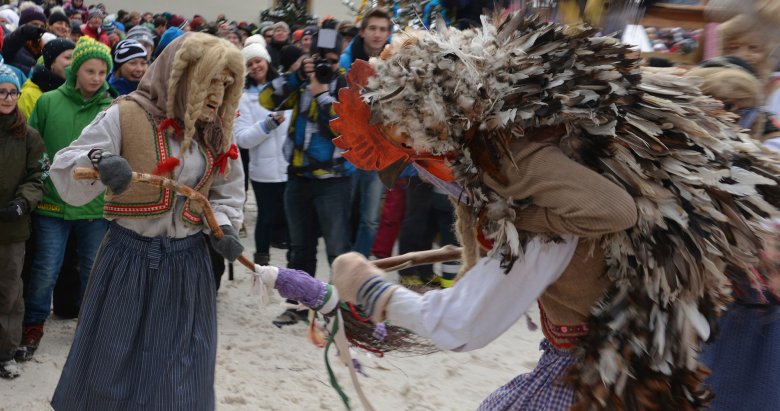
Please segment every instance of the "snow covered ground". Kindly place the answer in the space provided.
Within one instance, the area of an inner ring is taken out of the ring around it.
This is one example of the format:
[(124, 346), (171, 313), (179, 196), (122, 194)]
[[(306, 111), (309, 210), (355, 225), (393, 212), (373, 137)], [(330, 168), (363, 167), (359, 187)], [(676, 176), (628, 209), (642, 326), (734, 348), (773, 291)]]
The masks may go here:
[[(340, 399), (329, 383), (322, 350), (310, 344), (306, 338), (307, 327), (304, 323), (279, 329), (270, 322), (284, 309), (276, 304), (261, 306), (250, 290), (251, 278), (248, 271), (236, 264), (234, 281), (228, 281), (226, 272), (218, 296), (218, 346), (216, 376), (216, 408), (221, 411), (254, 410), (345, 410)], [(390, 354), (381, 358), (366, 355), (362, 350), (352, 354), (361, 361), (368, 377), (360, 377), (363, 388), (377, 411), (426, 410), (474, 410), (487, 395), (519, 373), (527, 371), (534, 367), (540, 355), (538, 344), (542, 337), (541, 332), (528, 330), (524, 321), (520, 321), (501, 337), (484, 349), (467, 353), (442, 352), (424, 356), (408, 357)], [(56, 385), (76, 328), (76, 320), (64, 320), (53, 317), (46, 323), (45, 334), (33, 361), (22, 364), (23, 376), (11, 381), (0, 380), (0, 410), (17, 411), (37, 411), (50, 410), (49, 402)], [(352, 388), (346, 368), (340, 366), (331, 349), (331, 362), (355, 409), (361, 409), (357, 396)], [(252, 232), (256, 211), (253, 199), (247, 205), (248, 236), (242, 240), (249, 256), (254, 250)], [(317, 276), (325, 281), (330, 273), (321, 243)], [(271, 264), (283, 266), (286, 262), (284, 250), (271, 249)]]

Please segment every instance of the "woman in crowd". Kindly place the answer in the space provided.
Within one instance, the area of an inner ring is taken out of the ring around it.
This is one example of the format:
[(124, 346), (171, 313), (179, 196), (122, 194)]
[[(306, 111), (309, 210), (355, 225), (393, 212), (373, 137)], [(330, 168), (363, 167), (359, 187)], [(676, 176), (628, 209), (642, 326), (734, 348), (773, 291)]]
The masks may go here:
[(20, 109), (26, 118), (29, 118), (37, 101), (43, 93), (54, 90), (64, 84), (66, 75), (65, 70), (71, 63), (75, 43), (67, 39), (62, 38), (49, 41), (43, 48), (42, 52), (43, 60), (43, 64), (36, 65), (33, 69), (30, 78), (22, 85), (22, 93), (19, 99), (18, 104)]
[(142, 44), (135, 40), (128, 39), (120, 42), (116, 45), (113, 51), (114, 72), (111, 75), (108, 81), (110, 85), (119, 95), (126, 95), (136, 90), (141, 79), (147, 71), (148, 63), (148, 57), (147, 50)]
[(272, 224), (283, 211), (281, 206), (287, 178), (288, 163), (282, 151), (286, 138), (289, 124), (281, 114), (271, 112), (259, 104), (259, 94), (265, 84), (277, 77), (277, 73), (271, 66), (271, 58), (265, 47), (260, 44), (254, 43), (245, 47), (242, 51), (247, 71), (244, 92), (240, 100), (239, 111), (240, 115), (236, 121), (234, 131), (234, 138), (241, 148), (250, 150), (249, 175), (258, 206), (258, 214), (255, 231), (256, 251), (254, 255), (254, 262), (266, 266), (269, 262), (269, 249), (271, 241)]
[(42, 182), (44, 170), (48, 162), (44, 144), (37, 131), (27, 126), (25, 119), (16, 104), (20, 89), (18, 77), (5, 65), (0, 64), (0, 161), (4, 171), (0, 180), (0, 244), (0, 378), (9, 379), (18, 377), (20, 372), (14, 358), (22, 333), (22, 321), (24, 314), (21, 273), (25, 254), (25, 242), (30, 234), (30, 210), (34, 209), (42, 197)]

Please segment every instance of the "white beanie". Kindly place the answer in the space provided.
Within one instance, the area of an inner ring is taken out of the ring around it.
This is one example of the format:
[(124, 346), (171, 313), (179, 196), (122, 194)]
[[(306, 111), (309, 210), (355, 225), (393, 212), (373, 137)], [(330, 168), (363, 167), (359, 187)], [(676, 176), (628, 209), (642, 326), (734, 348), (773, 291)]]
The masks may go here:
[(250, 36), (245, 39), (244, 44), (245, 47), (251, 44), (259, 44), (263, 46), (265, 48), (267, 44), (263, 36), (259, 35), (260, 34), (256, 34), (251, 36)]
[(242, 52), (245, 64), (254, 58), (261, 58), (265, 60), (270, 64), (271, 60), (270, 54), (268, 52), (265, 47), (257, 43), (253, 43), (248, 45), (242, 49)]
[(50, 41), (55, 39), (58, 37), (57, 36), (51, 33), (47, 32), (42, 35), (41, 40), (42, 44), (45, 45)]
[(18, 27), (19, 19), (19, 15), (12, 10), (10, 9), (2, 9), (4, 10), (0, 10), (0, 17), (1, 17), (7, 20), (12, 27), (12, 30), (14, 30)]

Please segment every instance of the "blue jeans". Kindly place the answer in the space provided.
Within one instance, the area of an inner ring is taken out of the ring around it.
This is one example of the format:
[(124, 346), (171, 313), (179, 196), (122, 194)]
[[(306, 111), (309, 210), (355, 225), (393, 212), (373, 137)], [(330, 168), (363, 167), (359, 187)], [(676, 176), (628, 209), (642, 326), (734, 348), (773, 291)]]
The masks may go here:
[(83, 296), (95, 258), (108, 226), (108, 221), (103, 219), (93, 220), (70, 220), (33, 214), (32, 219), (32, 226), (35, 233), (35, 252), (31, 265), (28, 283), (26, 287), (24, 324), (32, 324), (44, 322), (50, 314), (53, 290), (64, 258), (68, 237), (72, 230), (75, 235), (81, 281), (80, 294), (77, 301), (79, 305)]
[[(350, 251), (349, 229), (350, 213), (350, 177), (344, 177), (317, 179), (290, 176), (285, 192), (285, 211), (287, 216), (290, 238), (288, 258), (288, 267), (305, 271), (311, 275), (316, 276), (318, 232), (324, 237), (328, 262), (331, 263), (337, 256)], [(319, 231), (314, 224), (319, 224)]]
[(357, 169), (352, 176), (352, 183), (351, 194), (353, 201), (358, 201), (359, 205), (359, 221), (353, 250), (369, 257), (379, 224), (381, 195), (384, 191), (383, 185), (378, 176), (376, 171), (368, 171)]

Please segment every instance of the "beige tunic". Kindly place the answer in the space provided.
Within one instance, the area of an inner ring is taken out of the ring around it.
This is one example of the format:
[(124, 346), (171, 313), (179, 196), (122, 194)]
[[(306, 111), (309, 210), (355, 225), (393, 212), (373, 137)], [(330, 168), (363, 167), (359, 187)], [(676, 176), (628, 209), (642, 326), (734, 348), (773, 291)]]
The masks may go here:
[(486, 175), (484, 179), (487, 185), (505, 198), (520, 199), (530, 198), (531, 205), (517, 212), (516, 224), (519, 230), (536, 233), (572, 234), (582, 238), (569, 265), (558, 280), (548, 287), (539, 300), (543, 317), (542, 321), (545, 334), (555, 346), (566, 348), (587, 332), (584, 323), (594, 304), (603, 294), (610, 282), (603, 276), (605, 267), (604, 256), (600, 249), (587, 239), (597, 240), (604, 235), (624, 230), (633, 226), (637, 220), (636, 204), (631, 196), (623, 189), (594, 171), (570, 159), (552, 142), (514, 141), (511, 147), (517, 168), (509, 160), (502, 163), (502, 171), (511, 182), (506, 186), (502, 186)]

